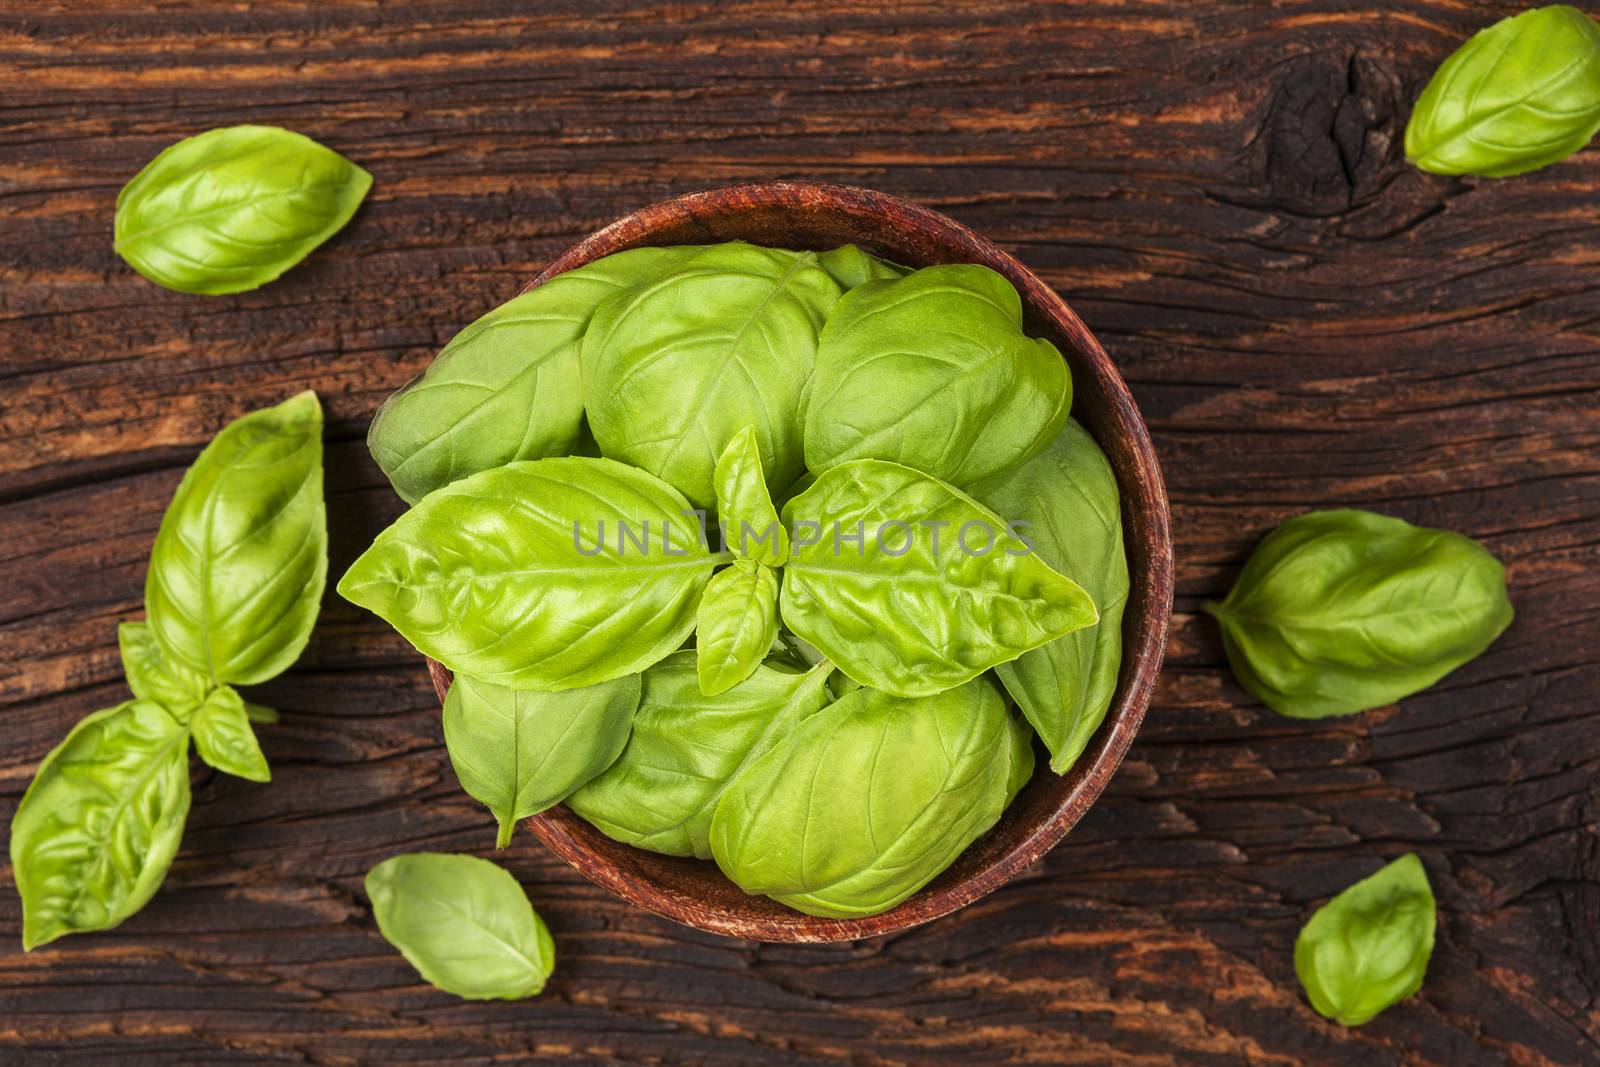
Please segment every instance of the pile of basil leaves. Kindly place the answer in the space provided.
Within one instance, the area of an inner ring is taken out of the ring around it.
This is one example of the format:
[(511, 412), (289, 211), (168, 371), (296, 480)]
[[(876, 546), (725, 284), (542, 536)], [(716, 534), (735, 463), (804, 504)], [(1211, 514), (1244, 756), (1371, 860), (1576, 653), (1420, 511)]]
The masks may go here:
[(1071, 374), (1055, 346), (1025, 334), (1017, 290), (988, 267), (961, 263), (909, 271), (848, 246), (818, 254), (737, 243), (624, 250), (555, 277), (471, 324), (377, 414), (369, 447), (410, 509), (349, 568), (338, 588), (455, 673), (443, 715), (448, 750), (464, 787), (495, 814), (503, 846), (516, 822), (562, 801), (611, 838), (662, 853), (711, 859), (739, 886), (817, 916), (871, 915), (905, 901), (994, 824), (1033, 771), (1032, 733), (1042, 738), (1058, 774), (1074, 765), (1105, 715), (1117, 683), (1127, 579), (1116, 478), (1092, 437), (1070, 418)]

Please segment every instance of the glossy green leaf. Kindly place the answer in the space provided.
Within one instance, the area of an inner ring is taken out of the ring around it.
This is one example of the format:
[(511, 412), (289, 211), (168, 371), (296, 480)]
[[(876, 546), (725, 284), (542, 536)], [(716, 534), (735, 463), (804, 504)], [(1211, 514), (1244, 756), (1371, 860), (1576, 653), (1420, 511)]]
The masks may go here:
[(596, 312), (582, 347), (585, 404), (593, 434), (606, 455), (657, 474), (702, 508), (714, 508), (713, 471), (722, 450), (738, 430), (754, 425), (764, 471), (774, 487), (787, 485), (800, 475), (804, 464), (797, 413), (801, 394), (814, 364), (818, 336), (841, 291), (810, 253), (796, 254), (734, 242), (705, 249), (661, 279), (604, 303)]
[(145, 590), (147, 624), (166, 657), (214, 681), (252, 685), (287, 670), (304, 648), (317, 617), (327, 569), (327, 541), (322, 468), (322, 413), (315, 394), (308, 390), (277, 406), (245, 415), (226, 426), (203, 451), (185, 475), (163, 519), (152, 550)]
[(986, 678), (933, 696), (907, 700), (864, 688), (809, 716), (736, 776), (717, 804), (710, 828), (710, 848), (720, 868), (746, 892), (766, 894), (807, 914), (839, 917), (874, 914), (896, 906), (932, 879), (999, 818), (1015, 782), (1015, 725), (996, 686)]
[(32, 949), (69, 933), (110, 929), (140, 909), (158, 889), (178, 848), (190, 803), (187, 729), (155, 702), (136, 700), (87, 716), (42, 762), (11, 823), (10, 854), (13, 874), (22, 898), (24, 949)]
[(1129, 589), (1129, 576), (1123, 540), (1118, 486), (1110, 464), (1089, 433), (1073, 420), (1048, 448), (1022, 465), (971, 487), (972, 495), (1007, 520), (1019, 524), (1018, 533), (1032, 542), (1041, 559), (1082, 586), (1099, 609), (1099, 621), (995, 667), (997, 674), (1052, 754), (1051, 769), (1064, 774), (1077, 760), (1106, 715), (1117, 686), (1122, 650), (1121, 620)]
[(225, 294), (258, 288), (297, 264), (347, 223), (372, 185), (371, 175), (339, 154), (300, 134), (274, 127), (243, 125), (210, 130), (167, 147), (122, 189), (116, 203), (115, 248), (122, 258), (148, 279), (168, 288), (190, 293)]
[(1472, 174), (1499, 178), (1534, 170), (1566, 158), (1586, 145), (1600, 127), (1600, 24), (1584, 12), (1568, 5), (1551, 5), (1506, 18), (1474, 35), (1441, 65), (1420, 96), (1405, 132), (1406, 159), (1421, 169), (1441, 174)]
[(453, 671), (512, 688), (571, 690), (635, 673), (681, 646), (692, 632), (700, 597), (716, 563), (728, 556), (708, 551), (698, 522), (680, 493), (650, 474), (607, 459), (568, 457), (514, 463), (455, 482), (427, 496), (377, 538), (338, 583), (341, 595), (387, 619), (412, 644)]
[(399, 494), (409, 504), (452, 481), (514, 461), (570, 454), (578, 446), (583, 409), (579, 348), (595, 308), (605, 300), (665, 274), (698, 250), (696, 246), (634, 249), (610, 255), (557, 276), (479, 318), (454, 337), (423, 374), (391, 396), (379, 410), (368, 432), (368, 448)]
[(1419, 857), (1409, 853), (1337, 895), (1314, 914), (1297, 937), (1294, 958), (1296, 972), (1315, 1011), (1347, 1026), (1357, 1026), (1420, 989), (1434, 945), (1436, 921), (1435, 900)]
[(461, 675), (455, 676), (444, 703), (443, 730), (452, 765), (465, 791), (490, 809), (498, 821), (497, 848), (507, 847), (517, 823), (556, 804), (611, 765), (625, 746), (641, 693), (640, 675), (633, 674), (591, 686), (554, 693), (510, 689)]
[(754, 561), (739, 559), (713, 576), (702, 597), (697, 616), (696, 641), (699, 678), (702, 692), (708, 695), (722, 693), (748, 678), (771, 649), (778, 630), (778, 576), (769, 568)]
[(818, 263), (835, 281), (842, 289), (847, 291), (870, 281), (881, 280), (893, 280), (905, 276), (909, 270), (869, 254), (854, 244), (848, 244), (818, 254)]
[(771, 499), (763, 472), (754, 427), (746, 427), (731, 439), (718, 460), (714, 472), (716, 505), (724, 543), (737, 557), (751, 559), (773, 568), (782, 566), (788, 555), (789, 539)]
[(1005, 790), (1005, 798), (1002, 810), (1009, 805), (1031, 778), (1035, 769), (1033, 742), (1034, 733), (1030, 726), (1013, 715), (1008, 715), (1008, 749), (1009, 767)]
[(136, 698), (155, 702), (163, 706), (181, 722), (186, 722), (212, 689), (212, 684), (206, 676), (164, 655), (145, 621), (119, 623), (118, 640), (125, 677)]
[(253, 730), (246, 704), (231, 687), (223, 686), (211, 693), (194, 714), (190, 724), (197, 753), (209, 765), (226, 773), (252, 781), (265, 782), (270, 781), (270, 771)]
[(490, 861), (464, 855), (413, 853), (391, 857), (370, 870), (364, 882), (380, 932), (433, 986), (466, 1000), (520, 999), (541, 993), (555, 963), (554, 945), (549, 931), (512, 875)]
[(1317, 718), (1380, 707), (1424, 689), (1483, 652), (1513, 619), (1503, 567), (1483, 546), (1456, 533), (1414, 526), (1398, 519), (1358, 510), (1314, 511), (1286, 521), (1260, 542), (1225, 600), (1202, 605), (1219, 620), (1230, 665), (1240, 684), (1275, 710), (1290, 717)]
[(737, 772), (831, 698), (824, 684), (831, 670), (826, 664), (803, 674), (760, 665), (747, 680), (715, 696), (705, 696), (698, 683), (695, 652), (676, 653), (644, 672), (644, 692), (626, 749), (610, 768), (567, 798), (568, 807), (614, 840), (670, 855), (710, 858), (708, 835), (717, 800)]
[(784, 622), (861, 684), (902, 696), (929, 695), (960, 684), (1003, 662), (1097, 621), (1096, 609), (1085, 590), (1053, 569), (1008, 530), (1005, 521), (960, 491), (908, 467), (876, 460), (862, 460), (831, 469), (784, 507), (784, 518), (795, 536), (783, 577), (781, 609)]
[(1059, 352), (1047, 341), (1028, 338), (1022, 331), (1020, 296), (1006, 279), (986, 267), (964, 264), (921, 269), (901, 280), (872, 282), (855, 288), (839, 301), (818, 342), (815, 371), (805, 398), (804, 454), (807, 468), (818, 473), (848, 461), (869, 458), (895, 461), (955, 485), (966, 485), (1025, 461), (1055, 438), (1067, 418), (1072, 394), (1070, 374)]

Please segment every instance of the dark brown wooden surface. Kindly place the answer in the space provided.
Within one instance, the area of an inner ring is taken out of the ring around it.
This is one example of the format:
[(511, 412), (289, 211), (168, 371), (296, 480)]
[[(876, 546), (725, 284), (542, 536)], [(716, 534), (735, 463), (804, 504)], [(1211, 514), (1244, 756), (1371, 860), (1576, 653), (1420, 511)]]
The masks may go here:
[[(543, 997), (514, 1004), (464, 1004), (426, 987), (375, 933), (360, 883), (370, 865), (402, 849), (490, 850), (493, 829), (452, 779), (426, 674), (399, 638), (331, 596), (304, 662), (259, 695), (286, 713), (263, 737), (276, 780), (260, 786), (199, 770), (185, 845), (161, 894), (122, 928), (21, 954), (17, 896), (0, 890), (0, 1063), (693, 1064), (1531, 1064), (1600, 1063), (1600, 794), (1600, 283), (1600, 148), (1537, 174), (1501, 182), (1436, 178), (1407, 169), (1398, 148), (1405, 115), (1428, 73), (1468, 33), (1516, 7), (1445, 0), (1022, 5), (800, 2), (371, 4), (53, 4), (0, 6), (0, 819), (8, 819), (37, 761), (79, 716), (122, 698), (114, 624), (140, 613), (144, 561), (166, 500), (201, 443), (231, 416), (314, 386), (330, 411), (328, 483), (336, 571), (398, 510), (361, 443), (370, 412), (457, 328), (506, 297), (577, 237), (644, 202), (710, 185), (786, 176), (870, 185), (944, 210), (1010, 249), (1067, 297), (1122, 367), (1155, 432), (1173, 502), (1179, 586), (1167, 669), (1131, 756), (1097, 805), (1036, 871), (959, 914), (898, 937), (833, 947), (767, 946), (696, 933), (623, 904), (585, 882), (523, 834), (505, 856), (555, 930), (561, 965)], [(1309, 724), (1273, 716), (1233, 685), (1199, 599), (1222, 592), (1259, 534), (1294, 512), (1322, 505), (1362, 505), (1479, 536), (1507, 562), (1519, 619), (1487, 655), (1401, 707)], [(110, 249), (116, 190), (165, 143), (212, 126), (248, 121), (290, 125), (343, 151), (375, 173), (374, 194), (346, 232), (277, 284), (232, 298), (183, 297), (143, 282)], [(1326, 1024), (1304, 1005), (1292, 973), (1291, 942), (1314, 904), (1408, 849), (1421, 853), (1440, 900), (1440, 937), (1423, 993), (1357, 1031)]]

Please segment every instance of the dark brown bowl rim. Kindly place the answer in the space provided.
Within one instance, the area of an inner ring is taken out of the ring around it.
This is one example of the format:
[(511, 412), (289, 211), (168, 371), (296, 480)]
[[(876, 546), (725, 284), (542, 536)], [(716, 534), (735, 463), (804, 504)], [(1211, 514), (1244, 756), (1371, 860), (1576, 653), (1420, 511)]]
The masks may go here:
[[(858, 187), (794, 181), (776, 181), (712, 189), (659, 201), (621, 218), (570, 247), (523, 288), (523, 293), (566, 271), (621, 249), (651, 244), (650, 237), (670, 224), (687, 225), (722, 214), (730, 202), (748, 209), (814, 206), (825, 202), (847, 214), (888, 216), (933, 232), (963, 250), (965, 260), (989, 265), (1017, 285), (1029, 314), (1045, 320), (1072, 344), (1106, 402), (1113, 431), (1130, 447), (1134, 460), (1131, 471), (1117, 470), (1124, 500), (1125, 537), (1140, 537), (1145, 547), (1141, 576), (1130, 553), (1130, 585), (1146, 590), (1136, 617), (1126, 620), (1124, 658), (1115, 699), (1093, 743), (1066, 775), (1070, 785), (1051, 813), (987, 866), (959, 881), (944, 885), (937, 879), (896, 907), (875, 915), (844, 919), (820, 918), (783, 908), (784, 914), (740, 915), (626, 872), (594, 850), (594, 839), (615, 845), (561, 804), (525, 821), (539, 839), (590, 881), (651, 912), (709, 932), (771, 942), (841, 942), (901, 932), (956, 911), (1000, 887), (1033, 864), (1064, 837), (1103, 790), (1125, 756), (1148, 707), (1165, 649), (1172, 601), (1173, 562), (1168, 505), (1158, 457), (1132, 395), (1102, 346), (1066, 302), (1010, 254), (955, 220), (898, 197)], [(441, 703), (450, 685), (450, 671), (432, 659), (426, 663)]]

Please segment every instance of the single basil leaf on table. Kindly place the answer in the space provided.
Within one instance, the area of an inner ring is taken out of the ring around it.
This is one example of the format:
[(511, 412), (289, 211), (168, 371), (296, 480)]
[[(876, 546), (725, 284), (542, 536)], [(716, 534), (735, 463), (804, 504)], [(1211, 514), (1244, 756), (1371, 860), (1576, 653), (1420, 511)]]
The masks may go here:
[(1294, 967), (1313, 1007), (1320, 1014), (1348, 1026), (1357, 1026), (1420, 989), (1435, 942), (1436, 904), (1422, 864), (1415, 854), (1406, 854), (1373, 875), (1345, 889), (1316, 912), (1300, 932), (1295, 945)]
[(582, 344), (582, 366), (585, 406), (593, 434), (606, 455), (652, 472), (674, 486), (699, 508), (714, 508), (713, 468), (730, 438), (746, 426), (754, 426), (763, 467), (773, 486), (788, 485), (805, 467), (797, 408), (815, 359), (817, 337), (840, 295), (839, 287), (817, 264), (814, 253), (792, 253), (735, 242), (704, 249), (662, 278), (608, 301), (597, 310)]
[(994, 669), (1051, 753), (1051, 768), (1064, 774), (1077, 760), (1106, 715), (1117, 686), (1122, 650), (1121, 622), (1129, 588), (1118, 485), (1110, 464), (1087, 430), (1071, 420), (1048, 448), (1020, 466), (972, 486), (971, 494), (1009, 522), (1019, 523), (1018, 532), (1031, 541), (1041, 559), (1082, 586), (1100, 611), (1097, 624), (1065, 635)]
[(514, 463), (460, 480), (430, 494), (382, 533), (345, 574), (337, 587), (345, 598), (382, 616), (419, 650), (456, 672), (510, 688), (552, 690), (574, 689), (635, 673), (680, 647), (694, 629), (697, 605), (715, 564), (729, 557), (708, 550), (698, 523), (681, 494), (651, 474), (607, 459), (568, 457)]
[(765, 894), (806, 914), (840, 917), (875, 914), (896, 906), (931, 880), (998, 819), (1018, 782), (1016, 724), (994, 682), (985, 677), (930, 697), (903, 699), (870, 689), (860, 689), (804, 719), (785, 737), (739, 772), (717, 803), (710, 830), (710, 848), (720, 868), (746, 892)]
[(872, 255), (853, 244), (847, 244), (818, 254), (818, 263), (842, 289), (847, 291), (870, 281), (899, 279), (911, 271)]
[(246, 701), (243, 704), (248, 720), (252, 723), (268, 725), (275, 724), (280, 721), (280, 713), (276, 709), (266, 706)]
[(555, 963), (554, 943), (548, 930), (513, 875), (491, 862), (471, 856), (414, 852), (393, 857), (375, 866), (366, 876), (365, 885), (380, 932), (431, 985), (466, 1000), (520, 999), (541, 993)]
[(554, 805), (611, 765), (626, 744), (641, 690), (640, 675), (633, 674), (591, 686), (559, 692), (514, 690), (457, 674), (447, 694), (443, 712), (444, 736), (452, 765), (466, 793), (489, 808), (498, 821), (497, 849), (506, 847), (518, 822)]
[(212, 692), (194, 713), (190, 723), (196, 750), (204, 762), (216, 769), (250, 781), (265, 782), (270, 781), (270, 770), (253, 731), (247, 705), (231, 687), (223, 686)]
[(703, 593), (697, 616), (696, 647), (701, 690), (708, 696), (723, 692), (748, 678), (771, 649), (778, 630), (778, 576), (772, 569), (750, 560), (739, 559), (713, 576)]
[(752, 560), (773, 568), (781, 567), (788, 555), (789, 539), (771, 499), (763, 472), (754, 426), (747, 426), (730, 440), (717, 462), (714, 471), (716, 505), (723, 543), (738, 557)]
[(160, 704), (181, 722), (186, 722), (211, 691), (213, 684), (207, 676), (165, 655), (162, 651), (147, 623), (140, 621), (119, 623), (118, 640), (125, 677), (136, 698)]
[(1600, 24), (1587, 14), (1568, 5), (1551, 5), (1506, 18), (1475, 34), (1440, 66), (1418, 100), (1405, 132), (1406, 159), (1420, 169), (1446, 175), (1468, 174), (1506, 178), (1563, 160), (1585, 146), (1600, 127)]
[(784, 622), (859, 683), (900, 696), (925, 696), (962, 684), (995, 666), (1096, 621), (1095, 605), (1081, 586), (1054, 570), (1009, 531), (1004, 520), (958, 490), (911, 468), (878, 460), (859, 460), (828, 470), (810, 488), (784, 506), (784, 519), (796, 536), (783, 575), (781, 610)]
[(22, 900), (24, 949), (33, 949), (65, 934), (110, 929), (140, 909), (158, 889), (178, 849), (190, 802), (187, 728), (155, 702), (135, 700), (87, 716), (45, 757), (11, 821), (10, 860)]
[(322, 461), (322, 413), (314, 392), (304, 392), (274, 407), (250, 413), (230, 423), (206, 446), (184, 477), (165, 514), (152, 549), (145, 590), (147, 624), (166, 658), (218, 683), (254, 684), (285, 671), (302, 652), (317, 617), (328, 564)]
[(622, 755), (606, 771), (568, 797), (567, 804), (577, 814), (615, 840), (660, 853), (709, 859), (708, 833), (717, 800), (739, 770), (830, 699), (825, 683), (831, 669), (826, 663), (803, 673), (784, 672), (762, 664), (744, 682), (711, 697), (700, 690), (694, 651), (676, 653), (645, 671), (643, 694), (632, 733)]
[(1072, 393), (1069, 370), (1053, 344), (1023, 334), (1020, 296), (1005, 278), (983, 266), (965, 264), (924, 268), (900, 280), (869, 282), (843, 296), (817, 342), (816, 367), (804, 400), (804, 449), (807, 468), (817, 473), (851, 460), (871, 458), (898, 462), (960, 487), (1023, 462), (1055, 438), (1068, 416)]
[(368, 448), (403, 500), (414, 504), (428, 493), (457, 479), (518, 460), (564, 455), (578, 449), (583, 408), (579, 353), (582, 338), (596, 307), (609, 298), (665, 274), (698, 250), (696, 246), (633, 249), (608, 256), (556, 276), (469, 324), (444, 347), (423, 374), (389, 397), (376, 414), (368, 433)]
[(168, 146), (118, 193), (114, 228), (116, 251), (143, 276), (167, 288), (190, 293), (223, 294), (252, 290), (280, 276), (347, 224), (372, 185), (372, 175), (339, 154), (302, 135), (275, 127), (245, 125), (214, 129)]
[(1225, 600), (1201, 605), (1219, 621), (1230, 665), (1240, 684), (1278, 713), (1297, 718), (1318, 718), (1378, 708), (1420, 691), (1482, 653), (1513, 619), (1503, 565), (1480, 544), (1460, 535), (1361, 510), (1332, 510), (1306, 513), (1286, 521), (1266, 536), (1253, 552)]

